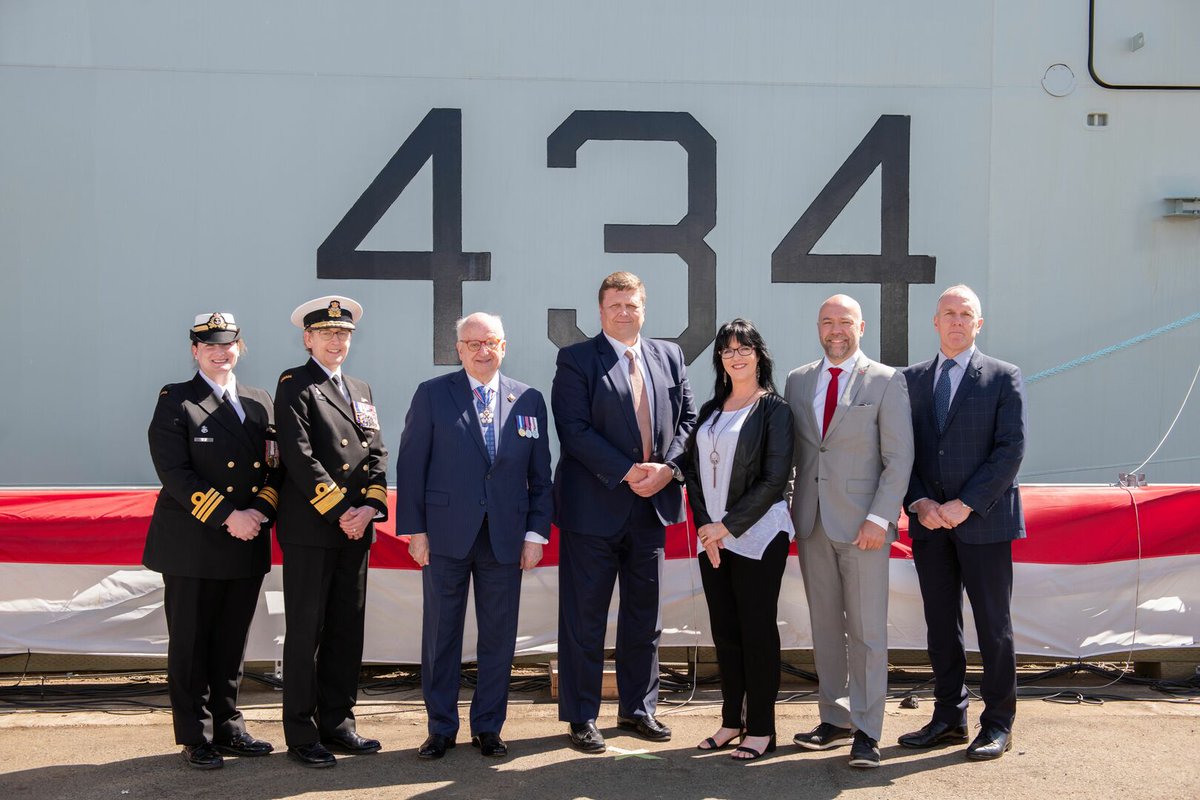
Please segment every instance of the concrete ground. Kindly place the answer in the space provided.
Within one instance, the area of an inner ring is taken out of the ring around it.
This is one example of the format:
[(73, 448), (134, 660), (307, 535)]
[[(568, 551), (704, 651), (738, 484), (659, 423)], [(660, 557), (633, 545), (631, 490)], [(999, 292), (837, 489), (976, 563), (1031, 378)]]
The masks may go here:
[[(204, 773), (185, 767), (172, 740), (170, 711), (155, 709), (65, 711), (20, 709), (1, 699), (0, 732), (0, 800), (103, 798), (238, 798), (244, 800), (287, 798), (558, 798), (702, 800), (712, 798), (813, 800), (886, 797), (890, 800), (984, 797), (993, 800), (1036, 798), (1129, 798), (1139, 800), (1200, 798), (1200, 699), (1174, 701), (1146, 689), (1107, 687), (1093, 692), (1147, 698), (1136, 702), (1053, 703), (1031, 698), (1020, 702), (1013, 751), (996, 763), (967, 762), (961, 746), (914, 752), (895, 745), (897, 735), (921, 726), (930, 715), (928, 699), (914, 710), (889, 701), (879, 770), (854, 770), (847, 766), (848, 747), (822, 752), (804, 752), (790, 743), (792, 735), (818, 723), (810, 685), (785, 686), (778, 708), (779, 750), (752, 764), (733, 763), (726, 753), (703, 754), (693, 747), (719, 726), (718, 692), (702, 691), (686, 703), (681, 695), (666, 695), (659, 715), (675, 732), (670, 743), (650, 744), (615, 727), (615, 706), (606, 703), (600, 723), (610, 747), (604, 755), (585, 755), (570, 748), (548, 692), (513, 695), (504, 736), (511, 748), (505, 759), (483, 759), (460, 732), (459, 745), (440, 761), (419, 761), (414, 752), (425, 736), (424, 708), (413, 690), (359, 698), (359, 732), (382, 740), (385, 749), (377, 755), (340, 758), (335, 769), (307, 770), (284, 757), (278, 692), (247, 681), (242, 704), (252, 734), (275, 743), (279, 751), (266, 759), (226, 759), (225, 768)], [(165, 693), (141, 698), (145, 703), (166, 704)], [(1071, 687), (1087, 695), (1086, 681), (1073, 681)]]

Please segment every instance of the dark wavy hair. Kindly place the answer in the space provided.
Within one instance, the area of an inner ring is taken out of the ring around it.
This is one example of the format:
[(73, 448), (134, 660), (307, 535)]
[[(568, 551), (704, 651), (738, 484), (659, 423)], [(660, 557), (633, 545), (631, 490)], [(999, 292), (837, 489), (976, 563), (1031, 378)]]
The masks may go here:
[(752, 321), (741, 318), (736, 318), (720, 326), (713, 344), (712, 358), (715, 375), (713, 396), (700, 407), (695, 431), (714, 411), (719, 415), (724, 402), (729, 398), (732, 388), (730, 379), (724, 368), (720, 353), (733, 341), (753, 347), (758, 357), (757, 375), (758, 385), (772, 394), (778, 394), (773, 378), (773, 360), (761, 334)]

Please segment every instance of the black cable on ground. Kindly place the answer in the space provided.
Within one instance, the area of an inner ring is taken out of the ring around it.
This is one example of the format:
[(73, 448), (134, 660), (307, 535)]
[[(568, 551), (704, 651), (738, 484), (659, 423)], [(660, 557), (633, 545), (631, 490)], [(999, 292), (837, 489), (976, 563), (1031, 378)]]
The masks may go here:
[[(1133, 671), (1077, 661), (1018, 677), (1018, 698), (1070, 704), (1099, 704), (1107, 701), (1159, 700), (1193, 703), (1200, 698), (1200, 675), (1176, 681), (1136, 676)], [(30, 676), (24, 672), (16, 684), (0, 687), (0, 714), (21, 711), (78, 711), (145, 712), (169, 708), (168, 702), (150, 700), (167, 694), (165, 681), (150, 682), (149, 676), (162, 676), (163, 670), (93, 677), (128, 677), (121, 683), (89, 682), (85, 676), (67, 675), (73, 683), (48, 683), (54, 676)], [(420, 668), (412, 666), (377, 671), (378, 677), (360, 682), (360, 692), (367, 697), (420, 689)], [(916, 676), (894, 668), (889, 671), (889, 699), (898, 699), (914, 708), (922, 696), (931, 696), (933, 679), (926, 672)], [(665, 665), (661, 669), (661, 688), (667, 703), (671, 694), (694, 691), (699, 686), (717, 688), (721, 678), (716, 672), (699, 678), (693, 666), (686, 673)], [(521, 665), (511, 680), (510, 690), (519, 693), (545, 692), (551, 681), (541, 665)], [(1082, 673), (1109, 681), (1101, 686), (1038, 686), (1045, 682)], [(1148, 689), (1165, 697), (1121, 695), (1103, 691), (1116, 684)], [(283, 683), (272, 674), (246, 672), (244, 678), (278, 689)], [(786, 663), (780, 666), (783, 674), (816, 683), (817, 675)], [(473, 689), (477, 682), (477, 670), (470, 663), (463, 668), (461, 686)], [(787, 693), (790, 700), (816, 693), (814, 689)], [(967, 682), (973, 697), (980, 678), (971, 675)]]

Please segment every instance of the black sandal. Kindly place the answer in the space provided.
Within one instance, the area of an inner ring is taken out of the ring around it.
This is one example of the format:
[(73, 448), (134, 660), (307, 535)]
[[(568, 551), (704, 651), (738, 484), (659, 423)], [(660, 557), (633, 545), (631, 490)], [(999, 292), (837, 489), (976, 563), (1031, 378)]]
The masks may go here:
[(746, 737), (746, 732), (744, 728), (733, 735), (723, 743), (718, 743), (714, 737), (708, 737), (695, 747), (702, 752), (710, 752), (722, 750), (727, 747), (736, 740), (740, 743)]
[(763, 751), (758, 751), (746, 746), (739, 746), (735, 748), (734, 753), (742, 753), (749, 754), (749, 757), (744, 758), (740, 758), (735, 755), (731, 756), (735, 761), (748, 762), (755, 760), (762, 757), (767, 753), (773, 753), (776, 749), (776, 737), (773, 733), (766, 747)]

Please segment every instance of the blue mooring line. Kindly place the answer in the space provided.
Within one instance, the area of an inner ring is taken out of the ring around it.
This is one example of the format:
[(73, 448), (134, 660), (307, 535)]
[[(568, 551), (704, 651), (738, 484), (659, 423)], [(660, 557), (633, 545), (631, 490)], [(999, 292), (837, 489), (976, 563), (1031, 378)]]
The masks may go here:
[(1200, 320), (1200, 311), (1186, 317), (1087, 355), (1037, 373), (1025, 379), (1026, 383), (1033, 383), (1083, 365), (1135, 345), (1139, 344)]

